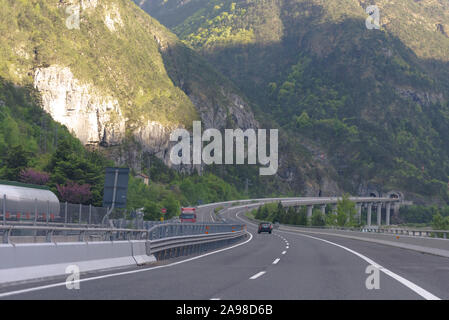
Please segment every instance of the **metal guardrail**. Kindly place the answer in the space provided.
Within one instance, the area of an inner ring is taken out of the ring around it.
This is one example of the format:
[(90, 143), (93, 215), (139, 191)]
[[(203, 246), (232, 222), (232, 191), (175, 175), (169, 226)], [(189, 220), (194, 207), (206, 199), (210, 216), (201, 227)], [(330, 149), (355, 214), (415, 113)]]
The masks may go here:
[(212, 223), (205, 224), (189, 223), (174, 223), (170, 224), (157, 225), (148, 230), (149, 234), (148, 236), (148, 240), (153, 240), (178, 236), (183, 236), (203, 234), (225, 233), (226, 232), (230, 233), (242, 230), (246, 227), (241, 224), (234, 224)]
[[(308, 226), (300, 225), (282, 224), (279, 226), (286, 226), (291, 227), (311, 229), (320, 230), (338, 230), (343, 231), (366, 232), (387, 234), (404, 235), (418, 237), (441, 238), (445, 239), (449, 239), (449, 230), (424, 230), (414, 229), (392, 228), (364, 227), (349, 227), (327, 226)], [(246, 218), (255, 222), (261, 222), (261, 220), (250, 218), (246, 216)]]
[(440, 238), (440, 234), (443, 239), (449, 239), (449, 230), (424, 230), (412, 229), (390, 228), (377, 228), (363, 227), (358, 231), (365, 232), (370, 232), (386, 234), (404, 235), (411, 236), (423, 237), (436, 238)]
[[(78, 241), (88, 241), (93, 238), (97, 241), (130, 240), (147, 240), (151, 241), (176, 237), (180, 238), (189, 236), (223, 234), (227, 234), (231, 235), (246, 229), (246, 225), (236, 224), (210, 223), (208, 224), (184, 223), (169, 223), (156, 225), (149, 229), (135, 229), (88, 227), (67, 227), (35, 225), (31, 226), (25, 225), (0, 225), (0, 232), (2, 232), (3, 243), (10, 243), (14, 237), (25, 239), (28, 235), (35, 243), (37, 237), (45, 238), (45, 242), (55, 242), (55, 236), (70, 237), (77, 236)], [(21, 233), (15, 236), (14, 233)]]
[(233, 232), (229, 232), (213, 234), (203, 234), (174, 237), (158, 239), (149, 241), (149, 248), (150, 254), (157, 254), (158, 252), (170, 250), (176, 248), (193, 246), (198, 245), (203, 245), (212, 243), (220, 241), (226, 241), (236, 239), (245, 235), (246, 235), (246, 231), (244, 230)]
[[(129, 240), (138, 240), (145, 239), (148, 233), (148, 230), (134, 229), (100, 228), (90, 228), (47, 226), (39, 226), (5, 225), (0, 225), (0, 230), (3, 234), (3, 243), (10, 243), (11, 238), (18, 237), (25, 239), (30, 236), (35, 242), (40, 237), (45, 237), (45, 242), (54, 242), (54, 236), (59, 235), (65, 237), (77, 236), (79, 241), (86, 241), (90, 238), (94, 238), (97, 241)], [(21, 234), (17, 236), (12, 235), (16, 231)]]
[(449, 239), (449, 230), (416, 230), (396, 228), (388, 228), (366, 227), (339, 227), (333, 226), (329, 227), (309, 226), (282, 224), (284, 226), (305, 228), (312, 229), (329, 230), (352, 231), (359, 232), (372, 233), (391, 234), (413, 236), (418, 237), (441, 238), (445, 239)]

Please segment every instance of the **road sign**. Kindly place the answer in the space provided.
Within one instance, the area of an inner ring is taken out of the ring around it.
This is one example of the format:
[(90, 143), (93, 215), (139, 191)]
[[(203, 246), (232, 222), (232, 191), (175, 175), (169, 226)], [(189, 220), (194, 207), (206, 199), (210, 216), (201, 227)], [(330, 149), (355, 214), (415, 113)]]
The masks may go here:
[(104, 189), (103, 207), (108, 207), (110, 208), (114, 205), (115, 208), (125, 208), (126, 206), (128, 185), (129, 175), (129, 168), (112, 168), (108, 167), (106, 170)]
[(166, 214), (167, 210), (166, 208), (162, 208), (161, 211), (161, 213)]

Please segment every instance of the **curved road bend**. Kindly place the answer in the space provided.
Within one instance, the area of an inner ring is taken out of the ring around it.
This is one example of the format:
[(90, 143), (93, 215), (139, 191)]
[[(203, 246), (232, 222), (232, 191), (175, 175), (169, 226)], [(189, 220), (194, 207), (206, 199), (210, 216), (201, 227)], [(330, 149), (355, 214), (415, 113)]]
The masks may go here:
[[(329, 236), (311, 236), (294, 232), (275, 231), (271, 234), (257, 234), (257, 227), (243, 218), (244, 214), (243, 209), (225, 211), (223, 215), (226, 220), (246, 220), (250, 235), (246, 241), (235, 245), (229, 249), (222, 249), (218, 252), (195, 257), (184, 257), (159, 263), (155, 266), (130, 268), (100, 273), (83, 275), (79, 290), (67, 290), (64, 284), (64, 278), (4, 288), (0, 289), (0, 298), (7, 299), (187, 299), (317, 299), (413, 299), (436, 298), (449, 299), (449, 260), (447, 259), (392, 247)], [(405, 284), (380, 271), (380, 290), (367, 290), (365, 284), (368, 275), (365, 271), (369, 263), (356, 254), (370, 258), (401, 279), (410, 281)], [(214, 207), (206, 207), (198, 211), (201, 221), (211, 221), (211, 213)]]

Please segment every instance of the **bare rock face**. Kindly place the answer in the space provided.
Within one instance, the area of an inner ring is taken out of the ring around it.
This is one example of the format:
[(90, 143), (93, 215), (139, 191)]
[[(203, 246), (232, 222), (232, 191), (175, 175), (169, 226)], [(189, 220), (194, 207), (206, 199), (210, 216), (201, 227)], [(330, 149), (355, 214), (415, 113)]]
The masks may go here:
[[(155, 120), (141, 119), (138, 124), (129, 125), (126, 118), (121, 111), (119, 103), (116, 99), (103, 93), (92, 85), (76, 79), (69, 68), (55, 65), (49, 67), (36, 69), (34, 77), (34, 87), (41, 93), (44, 110), (48, 112), (54, 119), (64, 125), (85, 145), (106, 147), (120, 146), (120, 151), (111, 151), (110, 155), (120, 163), (133, 166), (141, 152), (148, 152), (157, 156), (170, 166), (169, 151), (172, 144), (169, 140), (170, 133), (177, 128), (173, 126), (165, 126)], [(244, 129), (259, 127), (246, 102), (235, 94), (228, 93), (223, 89), (222, 93), (229, 101), (227, 108), (210, 105), (207, 100), (194, 95), (190, 97), (199, 111), (203, 121), (203, 130), (209, 128), (226, 128), (231, 116), (233, 126)], [(134, 141), (123, 146), (127, 133), (131, 133)]]
[(222, 129), (227, 129), (238, 128), (245, 130), (250, 128), (255, 129), (259, 128), (259, 125), (255, 119), (253, 114), (246, 102), (239, 96), (233, 93), (228, 92), (223, 88), (221, 88), (222, 97), (225, 97), (228, 101), (226, 108), (215, 105), (211, 105), (209, 99), (195, 92), (188, 93), (189, 98), (193, 102), (201, 117), (203, 125), (205, 129), (211, 128)]
[(120, 111), (118, 101), (110, 97), (102, 95), (99, 91), (89, 84), (84, 84), (76, 79), (69, 68), (55, 65), (47, 68), (40, 68), (36, 69), (34, 79), (34, 86), (41, 94), (43, 103), (43, 107), (54, 119), (67, 127), (85, 145), (91, 145), (101, 143), (107, 145), (115, 145), (120, 143), (124, 136), (125, 130), (125, 120)]
[[(36, 70), (34, 80), (34, 87), (41, 93), (44, 109), (57, 121), (64, 125), (85, 145), (99, 145), (103, 147), (117, 146), (123, 142), (127, 128), (126, 124), (127, 120), (122, 113), (118, 101), (112, 97), (104, 95), (90, 84), (84, 84), (76, 79), (69, 68), (54, 65), (47, 68), (40, 68)], [(157, 154), (165, 151), (168, 147), (169, 134), (174, 128), (165, 127), (157, 121), (142, 120), (140, 125), (134, 128), (132, 132), (136, 142), (140, 144), (144, 151), (148, 151)]]

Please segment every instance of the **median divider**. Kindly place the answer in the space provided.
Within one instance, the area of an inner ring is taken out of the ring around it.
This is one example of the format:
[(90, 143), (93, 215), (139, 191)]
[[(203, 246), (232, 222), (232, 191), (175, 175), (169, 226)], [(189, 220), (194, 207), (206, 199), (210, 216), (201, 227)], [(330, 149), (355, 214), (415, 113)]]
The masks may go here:
[(130, 241), (111, 241), (107, 242), (86, 242), (46, 243), (14, 244), (0, 244), (0, 284), (10, 282), (15, 282), (47, 277), (51, 277), (65, 275), (68, 266), (76, 266), (80, 272), (84, 272), (121, 267), (136, 265), (136, 261), (133, 256), (132, 245)]
[[(235, 232), (236, 227), (232, 225), (218, 224), (212, 225), (190, 224), (185, 225), (179, 224), (167, 224), (153, 227), (149, 230), (133, 232), (138, 236), (144, 233), (148, 238), (144, 240), (134, 239), (107, 241), (97, 241), (59, 242), (0, 244), (0, 285), (8, 283), (14, 283), (37, 279), (72, 275), (75, 269), (81, 273), (115, 268), (137, 266), (153, 263), (157, 261), (156, 256), (163, 259), (198, 253), (230, 244), (247, 236), (246, 231)], [(103, 231), (109, 235), (102, 238), (107, 238), (118, 231), (108, 229)], [(80, 229), (79, 239), (84, 239), (83, 233), (86, 229)], [(131, 232), (124, 232), (125, 236), (134, 234)]]
[(143, 265), (155, 262), (156, 260), (155, 256), (151, 254), (147, 254), (147, 248), (149, 241), (143, 240), (131, 240), (130, 243), (131, 243), (132, 251), (132, 255), (137, 265)]

